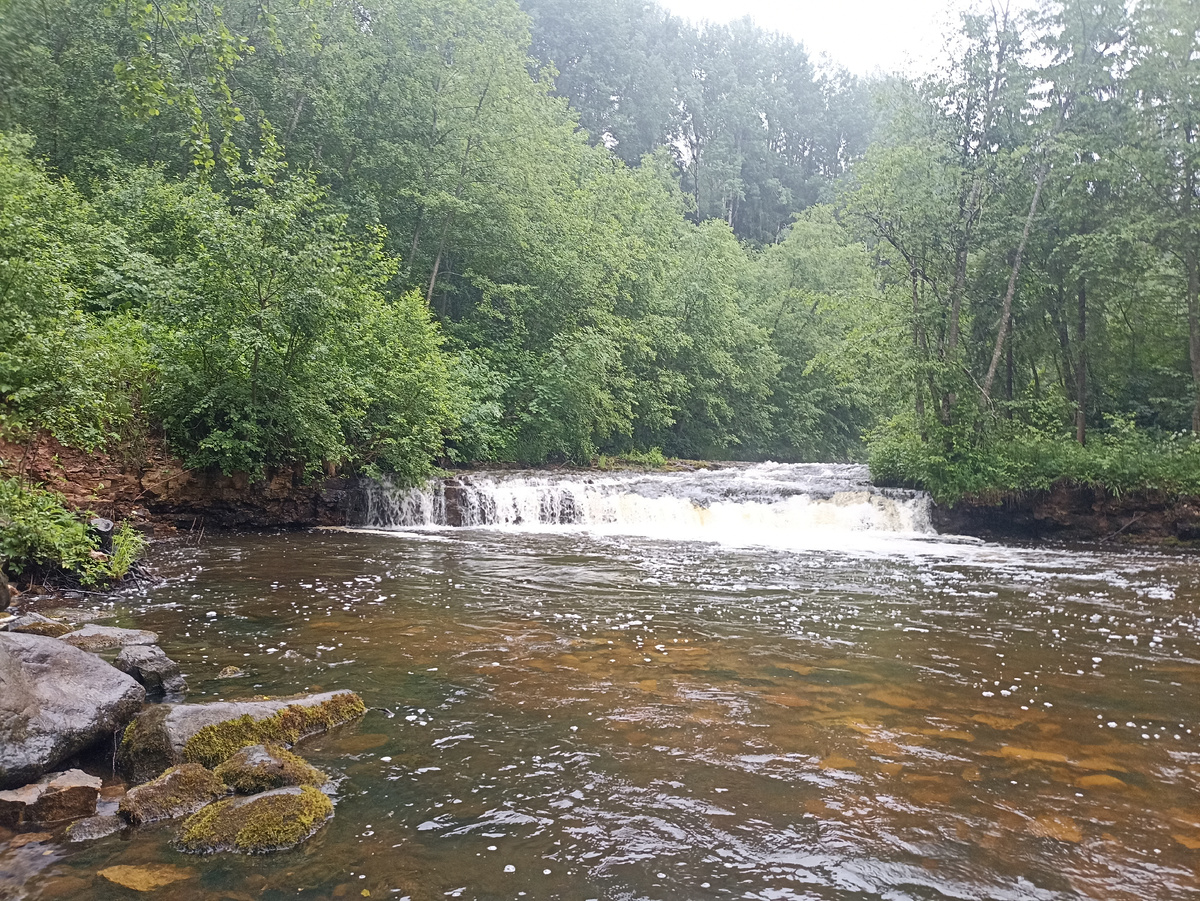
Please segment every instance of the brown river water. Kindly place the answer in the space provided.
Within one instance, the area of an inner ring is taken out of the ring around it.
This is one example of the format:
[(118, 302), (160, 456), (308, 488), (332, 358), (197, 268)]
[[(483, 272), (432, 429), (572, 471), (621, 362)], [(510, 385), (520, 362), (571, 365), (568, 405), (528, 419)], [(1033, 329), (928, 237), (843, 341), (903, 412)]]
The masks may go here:
[[(360, 692), (372, 710), (357, 724), (302, 743), (297, 750), (336, 778), (336, 818), (301, 849), (265, 857), (191, 857), (172, 850), (175, 826), (153, 827), (76, 845), (60, 837), (16, 848), (0, 834), (0, 899), (119, 899), (146, 897), (96, 875), (107, 867), (172, 865), (181, 878), (152, 897), (183, 901), (304, 898), (483, 899), (1200, 899), (1200, 567), (1193, 553), (1115, 548), (1008, 547), (933, 535), (923, 523), (920, 498), (861, 494), (857, 485), (780, 496), (729, 485), (681, 508), (678, 492), (627, 485), (576, 488), (570, 516), (548, 513), (545, 485), (538, 489), (541, 518), (508, 503), (527, 487), (496, 483), (484, 492), (502, 508), (486, 525), (449, 529), (412, 515), (413, 497), (390, 497), (408, 524), (374, 513), (377, 528), (163, 542), (154, 551), (162, 583), (97, 602), (120, 625), (151, 629), (188, 676), (191, 702), (345, 688)], [(625, 513), (597, 508), (596, 497), (620, 499)], [(216, 678), (230, 664), (246, 670), (244, 679)]]

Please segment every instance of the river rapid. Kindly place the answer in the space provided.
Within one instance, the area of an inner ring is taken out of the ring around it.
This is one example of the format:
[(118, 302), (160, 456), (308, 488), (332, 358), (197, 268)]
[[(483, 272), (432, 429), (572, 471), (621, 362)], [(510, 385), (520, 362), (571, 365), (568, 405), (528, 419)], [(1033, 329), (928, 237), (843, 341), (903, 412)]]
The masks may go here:
[[(872, 489), (862, 468), (767, 465), (697, 473), (637, 475), (519, 473), (471, 476), (448, 502), (444, 490), (376, 492), (364, 528), (162, 542), (154, 549), (164, 582), (97, 603), (120, 624), (155, 630), (189, 678), (190, 702), (344, 688), (360, 692), (372, 710), (358, 724), (301, 744), (302, 754), (337, 778), (335, 819), (301, 850), (265, 857), (188, 857), (170, 849), (175, 827), (149, 828), (89, 843), (0, 847), (0, 898), (122, 900), (136, 895), (95, 875), (105, 866), (174, 864), (190, 874), (153, 895), (163, 899), (407, 898), (425, 899), (1200, 899), (1200, 568), (1194, 554), (1140, 549), (1010, 547), (934, 534), (923, 495)], [(217, 679), (231, 664), (247, 671), (244, 679)]]

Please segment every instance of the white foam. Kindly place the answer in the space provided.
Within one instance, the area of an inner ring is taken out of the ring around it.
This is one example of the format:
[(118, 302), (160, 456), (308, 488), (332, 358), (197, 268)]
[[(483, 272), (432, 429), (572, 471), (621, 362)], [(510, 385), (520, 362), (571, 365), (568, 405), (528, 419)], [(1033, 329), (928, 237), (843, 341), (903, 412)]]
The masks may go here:
[(383, 484), (371, 492), (366, 527), (385, 530), (445, 528), (450, 525), (509, 531), (538, 532), (573, 530), (612, 536), (640, 536), (652, 539), (703, 541), (739, 546), (811, 547), (863, 546), (884, 538), (918, 538), (935, 534), (930, 521), (930, 499), (924, 492), (880, 490), (871, 485), (865, 467), (793, 465), (767, 463), (688, 473), (624, 473), (603, 475), (536, 471), (467, 475), (448, 482), (436, 480), (418, 489), (397, 489)]

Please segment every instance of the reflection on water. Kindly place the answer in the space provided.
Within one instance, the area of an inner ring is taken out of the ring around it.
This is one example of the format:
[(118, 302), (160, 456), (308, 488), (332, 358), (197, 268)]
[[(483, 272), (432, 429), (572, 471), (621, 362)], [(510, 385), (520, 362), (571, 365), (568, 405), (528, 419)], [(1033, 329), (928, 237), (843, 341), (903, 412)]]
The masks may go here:
[[(170, 851), (171, 826), (81, 845), (53, 842), (0, 851), (0, 875), (26, 866), (21, 897), (118, 899), (134, 895), (94, 874), (107, 866), (173, 863), (191, 872), (154, 895), (162, 899), (407, 898), (1095, 899), (1200, 898), (1200, 784), (1197, 568), (1189, 556), (1143, 552), (1039, 551), (928, 541), (916, 555), (909, 540), (871, 554), (743, 549), (632, 537), (447, 529), (424, 534), (334, 532), (211, 540), (200, 549), (160, 546), (166, 584), (116, 602), (122, 621), (160, 632), (164, 648), (184, 666), (194, 701), (306, 690), (356, 689), (374, 709), (356, 726), (304, 744), (306, 757), (341, 778), (336, 819), (302, 850), (265, 858), (190, 858)], [(232, 663), (249, 677), (219, 681), (215, 674)]]

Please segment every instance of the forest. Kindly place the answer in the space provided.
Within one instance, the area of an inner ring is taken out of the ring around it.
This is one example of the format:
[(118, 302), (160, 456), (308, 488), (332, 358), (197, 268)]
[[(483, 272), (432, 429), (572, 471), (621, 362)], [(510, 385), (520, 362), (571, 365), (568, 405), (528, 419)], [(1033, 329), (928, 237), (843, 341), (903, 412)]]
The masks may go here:
[[(0, 427), (13, 439), (44, 432), (85, 451), (161, 438), (190, 466), (259, 474), (283, 464), (417, 482), (439, 468), (491, 461), (587, 463), (597, 455), (791, 461), (868, 460), (878, 482), (927, 488), (940, 500), (1043, 488), (1064, 479), (1120, 491), (1200, 492), (1200, 7), (1189, 0), (1059, 0), (1028, 10), (987, 3), (964, 15), (933, 75), (857, 77), (749, 21), (693, 26), (646, 0), (0, 0)], [(38, 536), (9, 532), (0, 553), (33, 556)]]

